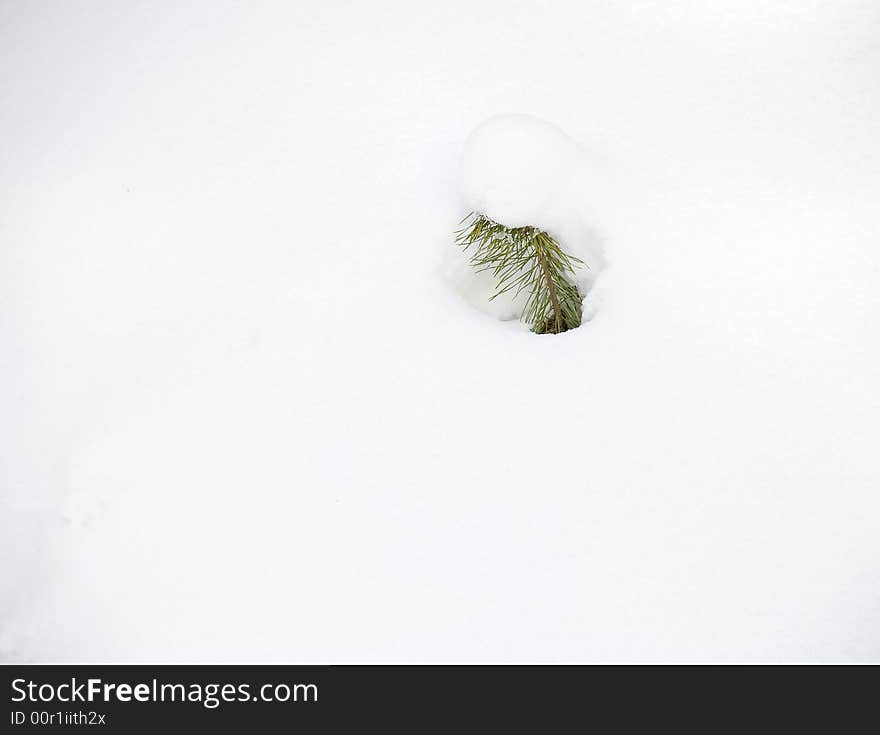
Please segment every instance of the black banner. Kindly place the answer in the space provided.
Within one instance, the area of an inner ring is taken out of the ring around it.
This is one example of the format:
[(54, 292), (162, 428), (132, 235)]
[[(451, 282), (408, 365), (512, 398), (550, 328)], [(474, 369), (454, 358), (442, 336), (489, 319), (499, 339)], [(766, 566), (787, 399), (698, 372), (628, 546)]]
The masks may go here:
[(788, 725), (806, 715), (815, 727), (825, 716), (838, 730), (843, 720), (873, 702), (875, 668), (858, 682), (847, 683), (845, 705), (834, 708), (825, 667), (611, 666), (336, 666), (7, 665), (2, 667), (4, 694), (3, 731), (14, 732), (48, 728), (87, 728), (96, 732), (210, 732), (213, 727), (236, 731), (300, 727), (310, 732), (374, 726), (416, 731), (436, 724), (467, 731), (477, 724), (490, 727), (528, 725), (540, 732), (612, 724), (618, 727), (694, 722), (710, 727), (737, 722), (745, 726)]

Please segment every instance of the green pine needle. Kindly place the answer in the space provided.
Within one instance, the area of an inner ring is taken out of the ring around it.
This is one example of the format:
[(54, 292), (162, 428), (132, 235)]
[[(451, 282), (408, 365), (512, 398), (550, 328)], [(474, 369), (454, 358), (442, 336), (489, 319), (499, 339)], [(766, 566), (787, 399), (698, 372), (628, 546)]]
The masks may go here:
[(570, 282), (568, 274), (574, 275), (576, 267), (584, 265), (581, 260), (564, 252), (552, 236), (534, 227), (509, 228), (478, 213), (471, 213), (461, 221), (463, 227), (456, 232), (456, 242), (466, 250), (476, 247), (469, 261), (479, 272), (491, 271), (496, 281), (496, 291), (490, 300), (509, 292), (515, 297), (525, 290), (529, 295), (520, 319), (530, 325), (536, 334), (558, 333), (580, 326), (582, 317), (582, 297), (576, 285)]

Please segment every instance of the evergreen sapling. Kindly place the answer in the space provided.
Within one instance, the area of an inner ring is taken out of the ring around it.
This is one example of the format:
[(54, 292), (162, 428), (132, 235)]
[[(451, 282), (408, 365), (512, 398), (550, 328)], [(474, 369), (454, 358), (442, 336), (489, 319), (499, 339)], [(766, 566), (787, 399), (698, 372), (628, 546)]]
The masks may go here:
[(472, 212), (461, 221), (462, 227), (456, 233), (456, 241), (465, 251), (472, 250), (470, 262), (478, 272), (490, 271), (495, 279), (495, 292), (490, 300), (509, 293), (515, 298), (523, 292), (529, 294), (520, 317), (537, 334), (557, 334), (581, 325), (583, 296), (571, 279), (578, 267), (587, 267), (581, 260), (565, 252), (550, 234), (538, 228), (529, 226), (511, 228), (494, 221), (483, 214)]

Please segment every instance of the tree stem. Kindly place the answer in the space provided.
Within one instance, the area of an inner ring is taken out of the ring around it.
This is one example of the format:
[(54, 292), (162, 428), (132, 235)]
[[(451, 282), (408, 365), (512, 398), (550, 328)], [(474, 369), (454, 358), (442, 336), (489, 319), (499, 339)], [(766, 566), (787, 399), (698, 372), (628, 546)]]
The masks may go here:
[(561, 310), (556, 289), (552, 281), (548, 265), (538, 236), (535, 237), (534, 243), (536, 250), (538, 259), (546, 281), (554, 313), (555, 321), (555, 333), (559, 334), (562, 330), (562, 319)]

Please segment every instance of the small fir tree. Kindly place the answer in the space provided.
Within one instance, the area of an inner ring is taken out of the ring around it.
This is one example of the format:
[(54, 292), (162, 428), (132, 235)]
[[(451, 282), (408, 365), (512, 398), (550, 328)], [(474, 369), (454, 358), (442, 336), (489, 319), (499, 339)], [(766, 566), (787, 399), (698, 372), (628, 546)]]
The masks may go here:
[(509, 228), (480, 213), (471, 213), (461, 221), (462, 228), (456, 232), (456, 241), (465, 251), (474, 248), (470, 261), (478, 272), (491, 271), (497, 284), (491, 300), (509, 292), (514, 298), (524, 291), (529, 294), (520, 318), (538, 334), (559, 333), (581, 326), (583, 297), (578, 288), (570, 279), (577, 267), (585, 266), (583, 261), (566, 253), (549, 233), (532, 226)]

